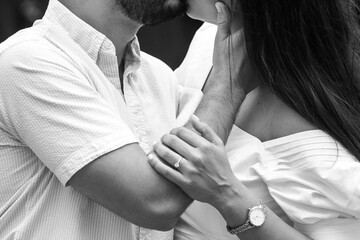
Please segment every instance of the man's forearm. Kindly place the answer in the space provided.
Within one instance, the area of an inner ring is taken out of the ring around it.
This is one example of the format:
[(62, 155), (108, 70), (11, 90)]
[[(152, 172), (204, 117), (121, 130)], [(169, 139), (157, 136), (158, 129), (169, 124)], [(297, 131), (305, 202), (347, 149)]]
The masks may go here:
[(195, 113), (201, 120), (209, 125), (225, 143), (226, 142), (231, 130), (240, 106), (245, 98), (245, 93), (236, 83), (230, 84), (230, 82), (227, 84), (216, 84), (220, 81), (231, 81), (228, 79), (220, 79), (225, 74), (217, 74), (212, 71), (209, 76), (207, 83), (204, 89), (204, 96)]
[(192, 201), (178, 186), (164, 178), (154, 171), (147, 162), (147, 156), (136, 142), (122, 147), (98, 158), (80, 170), (70, 179), (68, 184), (79, 192), (121, 217), (139, 226), (163, 231), (172, 229), (180, 216)]

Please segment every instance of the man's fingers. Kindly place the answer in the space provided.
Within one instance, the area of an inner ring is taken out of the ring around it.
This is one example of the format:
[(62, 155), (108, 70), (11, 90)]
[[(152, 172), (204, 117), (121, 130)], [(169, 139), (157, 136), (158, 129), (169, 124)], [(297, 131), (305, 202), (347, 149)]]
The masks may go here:
[(206, 124), (200, 121), (197, 117), (193, 116), (191, 119), (191, 122), (194, 129), (201, 134), (202, 138), (203, 137), (210, 142), (218, 146), (222, 146), (223, 144), (222, 140), (221, 140), (215, 132)]
[(217, 22), (218, 28), (216, 36), (216, 41), (223, 41), (231, 34), (230, 29), (231, 18), (231, 14), (228, 8), (225, 4), (221, 2), (217, 2), (215, 5), (215, 8), (216, 6), (218, 12), (217, 17)]

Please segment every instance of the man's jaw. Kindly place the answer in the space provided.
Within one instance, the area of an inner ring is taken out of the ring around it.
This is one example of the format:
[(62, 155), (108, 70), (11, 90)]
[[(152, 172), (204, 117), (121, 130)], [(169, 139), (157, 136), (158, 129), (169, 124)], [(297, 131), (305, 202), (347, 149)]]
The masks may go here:
[(125, 16), (138, 23), (142, 25), (153, 25), (179, 17), (185, 15), (187, 8), (187, 0), (114, 0), (123, 12)]

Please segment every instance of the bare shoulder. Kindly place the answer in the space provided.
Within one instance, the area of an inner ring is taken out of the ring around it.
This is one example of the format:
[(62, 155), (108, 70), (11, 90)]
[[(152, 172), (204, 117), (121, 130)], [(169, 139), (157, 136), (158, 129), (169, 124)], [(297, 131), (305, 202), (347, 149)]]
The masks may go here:
[(297, 112), (284, 103), (284, 102), (277, 98), (276, 109), (275, 108), (276, 113), (273, 117), (271, 123), (271, 127), (272, 131), (271, 138), (269, 140), (278, 138), (297, 133), (305, 131), (317, 129), (318, 128), (304, 118)]
[(298, 113), (287, 105), (270, 91), (268, 88), (262, 86), (249, 93), (239, 111), (235, 124), (243, 130), (256, 137), (262, 141), (266, 141), (304, 131), (316, 129), (316, 127), (305, 119)]

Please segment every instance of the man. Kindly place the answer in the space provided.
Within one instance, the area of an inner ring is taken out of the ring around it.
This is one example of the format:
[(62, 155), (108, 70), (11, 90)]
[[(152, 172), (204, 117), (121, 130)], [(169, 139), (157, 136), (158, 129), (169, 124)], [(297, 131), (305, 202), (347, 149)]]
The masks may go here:
[[(179, 217), (191, 201), (180, 189), (157, 174), (148, 164), (147, 155), (152, 149), (152, 143), (175, 126), (185, 123), (190, 113), (194, 111), (196, 104), (186, 104), (189, 98), (198, 103), (202, 95), (194, 90), (190, 91), (179, 87), (171, 70), (161, 62), (140, 51), (135, 34), (143, 24), (151, 24), (169, 19), (184, 12), (187, 4), (179, 0), (50, 0), (48, 9), (43, 19), (35, 23), (32, 28), (19, 32), (0, 45), (0, 220), (0, 239), (124, 239), (172, 239), (172, 229)], [(224, 55), (224, 59), (217, 59), (219, 68), (214, 67), (205, 96), (196, 113), (225, 139), (233, 122), (235, 113), (240, 104), (229, 97), (238, 93), (242, 94), (242, 86), (229, 88), (229, 75), (228, 71), (222, 71), (221, 64), (230, 58), (220, 50), (219, 56)], [(225, 27), (219, 33), (219, 44), (226, 49), (228, 31)], [(231, 114), (222, 114), (224, 102), (235, 111)], [(224, 16), (224, 8), (219, 16)], [(219, 21), (225, 26), (227, 21)]]

